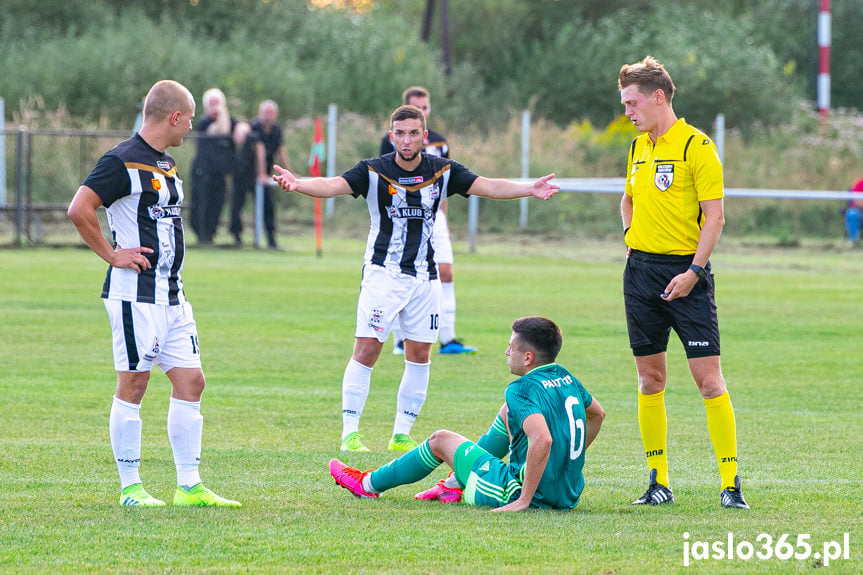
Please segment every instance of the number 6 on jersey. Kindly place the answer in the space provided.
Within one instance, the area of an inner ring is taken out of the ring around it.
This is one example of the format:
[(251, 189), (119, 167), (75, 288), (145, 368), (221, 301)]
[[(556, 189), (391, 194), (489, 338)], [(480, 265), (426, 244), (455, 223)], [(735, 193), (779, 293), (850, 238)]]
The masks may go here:
[[(584, 448), (585, 432), (585, 424), (583, 418), (576, 419), (572, 409), (572, 405), (578, 405), (579, 401), (577, 397), (573, 396), (568, 396), (565, 402), (565, 409), (569, 420), (570, 434), (570, 459), (575, 460), (580, 456)], [(576, 448), (576, 430), (578, 430), (578, 445)]]

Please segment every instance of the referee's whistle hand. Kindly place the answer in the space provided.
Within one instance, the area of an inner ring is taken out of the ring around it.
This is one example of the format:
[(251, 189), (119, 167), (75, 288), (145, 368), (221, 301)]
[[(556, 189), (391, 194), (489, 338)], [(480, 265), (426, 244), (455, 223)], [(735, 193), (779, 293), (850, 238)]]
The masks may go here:
[(686, 272), (674, 276), (660, 296), (665, 301), (672, 301), (679, 298), (686, 297), (691, 291), (699, 278), (692, 272), (688, 270)]

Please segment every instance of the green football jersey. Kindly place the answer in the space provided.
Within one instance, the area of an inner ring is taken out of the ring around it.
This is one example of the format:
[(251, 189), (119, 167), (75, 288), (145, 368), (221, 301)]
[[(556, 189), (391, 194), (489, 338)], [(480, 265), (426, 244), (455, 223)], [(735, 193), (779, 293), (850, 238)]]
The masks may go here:
[(572, 374), (562, 366), (555, 363), (538, 367), (508, 385), (505, 393), (506, 403), (509, 411), (508, 424), (512, 436), (509, 455), (511, 471), (523, 479), (529, 440), (522, 427), (524, 420), (531, 414), (538, 413), (544, 417), (552, 438), (552, 442), (548, 462), (531, 504), (536, 507), (568, 509), (576, 506), (584, 486), (582, 471), (585, 457), (585, 408), (591, 404), (592, 397)]

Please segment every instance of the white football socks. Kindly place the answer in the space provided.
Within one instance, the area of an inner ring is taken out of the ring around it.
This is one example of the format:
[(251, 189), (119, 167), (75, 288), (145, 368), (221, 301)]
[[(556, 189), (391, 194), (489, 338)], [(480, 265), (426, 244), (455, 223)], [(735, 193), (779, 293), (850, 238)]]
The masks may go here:
[(376, 490), (373, 486), (371, 482), (371, 473), (367, 473), (362, 480), (362, 487), (367, 493), (376, 494), (381, 493)]
[(113, 397), (109, 420), (109, 433), (113, 454), (117, 465), (121, 483), (121, 489), (142, 482), (139, 475), (139, 469), (141, 449), (141, 438), (142, 422), (140, 418), (140, 404), (133, 404)]
[(444, 481), (444, 486), (453, 489), (461, 489), (462, 487), (456, 478), (454, 473), (450, 473)]
[(405, 368), (398, 392), (397, 405), (393, 434), (409, 434), (414, 423), (424, 403), (429, 383), (430, 369), (430, 362), (420, 364), (405, 360)]
[(342, 416), (343, 424), (342, 441), (350, 434), (358, 431), (359, 422), (370, 388), (371, 368), (360, 363), (351, 358), (346, 367), (343, 378), (342, 389)]
[(456, 332), (455, 328), (456, 320), (456, 302), (455, 291), (453, 282), (441, 283), (441, 288), (439, 338), (440, 343), (444, 345), (456, 339)]
[(191, 402), (171, 397), (167, 419), (167, 430), (173, 454), (177, 475), (177, 484), (187, 489), (200, 483), (199, 467), (201, 452), (203, 421), (203, 417), (200, 413), (201, 401)]

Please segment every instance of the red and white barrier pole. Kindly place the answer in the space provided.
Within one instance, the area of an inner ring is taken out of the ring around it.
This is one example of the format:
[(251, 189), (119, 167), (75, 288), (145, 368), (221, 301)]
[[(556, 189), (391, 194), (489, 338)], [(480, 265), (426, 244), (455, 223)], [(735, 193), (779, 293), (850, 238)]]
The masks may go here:
[(826, 120), (829, 114), (830, 102), (830, 58), (831, 36), (831, 4), (830, 0), (821, 0), (817, 26), (819, 53), (819, 73), (817, 79), (817, 103), (822, 119)]

